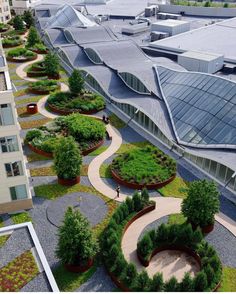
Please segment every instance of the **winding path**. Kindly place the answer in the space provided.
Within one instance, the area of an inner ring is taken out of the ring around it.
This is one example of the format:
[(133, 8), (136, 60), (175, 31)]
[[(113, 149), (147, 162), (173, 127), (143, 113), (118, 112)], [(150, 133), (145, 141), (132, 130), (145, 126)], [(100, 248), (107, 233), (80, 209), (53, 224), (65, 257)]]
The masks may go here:
[[(122, 242), (122, 249), (126, 259), (135, 263), (138, 269), (143, 268), (138, 261), (135, 252), (139, 236), (145, 227), (149, 224), (162, 217), (175, 213), (179, 213), (181, 210), (181, 205), (182, 199), (171, 197), (152, 197), (151, 199), (155, 201), (157, 209), (145, 215), (133, 223), (124, 234)], [(114, 154), (118, 150), (122, 143), (122, 137), (119, 131), (110, 125), (107, 125), (106, 128), (109, 135), (112, 139), (110, 146), (102, 153), (94, 158), (90, 164), (88, 170), (88, 177), (91, 183), (96, 190), (110, 198), (122, 202), (129, 195), (121, 193), (119, 198), (116, 197), (116, 192), (101, 179), (99, 172), (99, 170), (104, 161)], [(226, 228), (236, 237), (236, 222), (231, 219), (222, 213), (218, 213), (215, 218), (218, 222)], [(43, 55), (38, 55), (37, 59), (33, 61), (22, 64), (16, 70), (17, 75), (28, 81), (36, 81), (36, 79), (28, 78), (24, 70), (27, 66), (43, 59)], [(38, 103), (39, 112), (45, 116), (51, 118), (59, 116), (50, 112), (45, 109), (45, 105), (48, 95), (41, 99)], [(62, 91), (67, 91), (68, 87), (64, 84), (62, 84)], [(150, 267), (146, 269), (151, 272), (154, 268)]]

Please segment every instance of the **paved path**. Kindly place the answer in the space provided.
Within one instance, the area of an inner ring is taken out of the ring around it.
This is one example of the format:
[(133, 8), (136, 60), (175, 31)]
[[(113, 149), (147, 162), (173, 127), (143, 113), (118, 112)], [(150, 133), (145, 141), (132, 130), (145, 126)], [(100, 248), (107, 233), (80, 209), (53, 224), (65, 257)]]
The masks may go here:
[(44, 58), (44, 56), (39, 54), (37, 55), (37, 59), (35, 60), (24, 63), (23, 63), (16, 68), (16, 74), (22, 79), (27, 81), (34, 82), (38, 80), (36, 79), (27, 77), (27, 72), (26, 74), (25, 68), (29, 67), (28, 66), (40, 61), (42, 61)]

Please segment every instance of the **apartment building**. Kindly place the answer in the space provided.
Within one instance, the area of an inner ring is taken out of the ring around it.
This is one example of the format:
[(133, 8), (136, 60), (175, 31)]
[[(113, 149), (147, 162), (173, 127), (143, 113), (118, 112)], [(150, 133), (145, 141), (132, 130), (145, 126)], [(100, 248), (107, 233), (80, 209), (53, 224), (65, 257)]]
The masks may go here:
[(7, 23), (11, 18), (10, 8), (9, 1), (7, 0), (0, 0), (0, 22), (3, 23)]
[(12, 4), (11, 7), (15, 12), (17, 15), (21, 15), (26, 11), (35, 7), (35, 5), (41, 4), (42, 1), (40, 0), (12, 0)]
[(0, 214), (8, 212), (20, 211), (20, 210), (32, 208), (32, 202), (28, 179), (28, 172), (26, 169), (19, 131), (20, 133), (20, 127), (17, 121), (17, 117), (11, 83), (5, 57), (4, 57), (2, 48), (0, 48), (0, 154)]

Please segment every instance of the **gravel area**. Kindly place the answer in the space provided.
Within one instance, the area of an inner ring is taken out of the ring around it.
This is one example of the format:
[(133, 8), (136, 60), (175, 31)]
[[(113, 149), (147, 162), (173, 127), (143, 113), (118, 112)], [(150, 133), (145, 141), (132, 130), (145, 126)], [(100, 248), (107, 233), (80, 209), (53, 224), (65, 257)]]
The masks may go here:
[(26, 167), (29, 169), (33, 169), (37, 168), (48, 167), (52, 166), (53, 162), (53, 161), (49, 159), (50, 160), (45, 160), (32, 162), (28, 163), (27, 161)]
[[(224, 266), (227, 266), (236, 268), (236, 237), (234, 237), (232, 233), (227, 230), (227, 229), (217, 222), (215, 222), (215, 225), (214, 230), (205, 237), (206, 241), (213, 246), (216, 250)], [(145, 232), (150, 230), (159, 226), (160, 224), (165, 223), (168, 221), (168, 216), (165, 216), (146, 226), (142, 232), (139, 238), (139, 240), (141, 239)]]
[(49, 283), (45, 273), (43, 272), (39, 274), (27, 284), (19, 291), (21, 292), (51, 292), (52, 290)]
[(33, 244), (27, 228), (23, 228), (15, 230), (14, 230), (10, 237), (8, 239), (4, 246), (0, 248), (0, 268), (6, 265), (11, 261), (26, 251), (29, 250), (33, 247)]
[(103, 266), (99, 266), (93, 276), (85, 283), (79, 288), (76, 290), (74, 291), (77, 292), (112, 292), (116, 287), (106, 272), (105, 268)]
[[(86, 193), (73, 193), (68, 195), (61, 197), (49, 203), (47, 209), (47, 217), (50, 222), (56, 226), (59, 227), (62, 223), (65, 212), (69, 206), (75, 207), (75, 208), (80, 210), (83, 215), (86, 216), (92, 226), (94, 226), (100, 222), (107, 215), (108, 209), (106, 204), (102, 198)], [(79, 201), (79, 197), (81, 197), (81, 201)]]
[[(39, 114), (36, 114), (32, 116), (28, 115), (30, 116), (20, 117), (18, 115), (18, 121), (21, 122), (28, 122), (33, 121), (40, 120), (45, 118), (46, 117), (42, 115), (38, 113)], [(27, 106), (28, 103), (21, 105), (21, 107)]]
[(119, 131), (121, 134), (123, 142), (121, 143), (126, 144), (124, 143), (139, 142), (145, 141), (147, 140), (143, 138), (143, 137), (130, 127), (128, 126), (125, 127), (121, 129), (119, 129)]

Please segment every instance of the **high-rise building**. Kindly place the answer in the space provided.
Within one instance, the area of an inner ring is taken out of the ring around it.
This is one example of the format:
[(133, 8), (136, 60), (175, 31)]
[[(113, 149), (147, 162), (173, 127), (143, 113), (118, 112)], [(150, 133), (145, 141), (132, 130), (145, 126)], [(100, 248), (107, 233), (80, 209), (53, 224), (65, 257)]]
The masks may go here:
[(9, 1), (7, 0), (0, 0), (0, 22), (2, 23), (6, 23), (11, 19), (11, 15)]
[(28, 172), (25, 165), (24, 156), (22, 150), (20, 135), (20, 127), (17, 121), (17, 117), (11, 83), (7, 66), (1, 44), (0, 45), (0, 154), (0, 213), (11, 212), (32, 208), (32, 201), (28, 178)]

